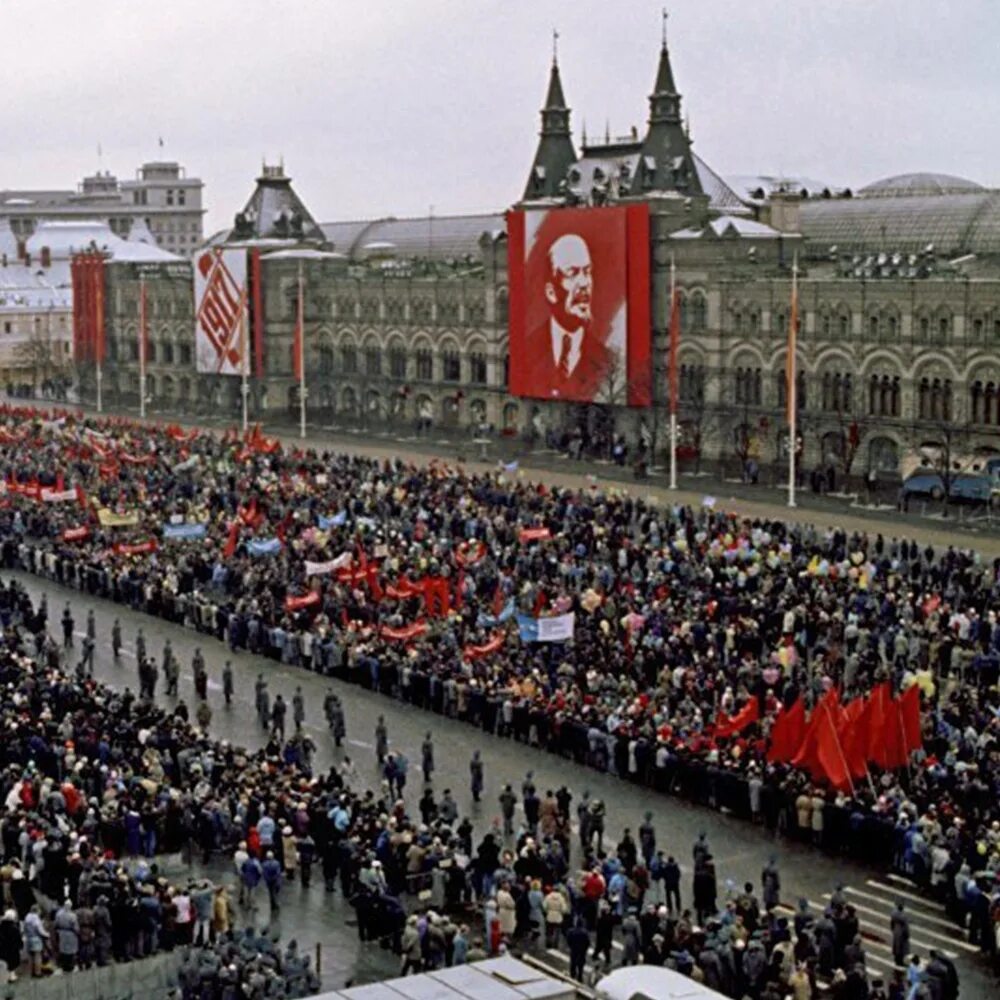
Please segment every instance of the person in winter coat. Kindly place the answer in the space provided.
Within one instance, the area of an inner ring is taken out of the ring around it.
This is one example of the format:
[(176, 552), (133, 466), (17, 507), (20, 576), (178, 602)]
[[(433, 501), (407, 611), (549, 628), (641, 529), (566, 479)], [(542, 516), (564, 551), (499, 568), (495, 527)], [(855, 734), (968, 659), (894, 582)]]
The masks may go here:
[(558, 888), (549, 888), (542, 903), (545, 916), (546, 928), (546, 947), (551, 948), (557, 947), (562, 930), (563, 923), (570, 910), (569, 904), (566, 898)]
[(420, 973), (422, 960), (422, 949), (420, 936), (418, 928), (418, 919), (417, 915), (411, 915), (408, 919), (402, 935), (402, 958), (400, 975), (405, 976), (411, 971)]
[(241, 901), (245, 900), (246, 905), (252, 908), (256, 906), (254, 898), (263, 875), (261, 863), (253, 855), (248, 855), (242, 863), (240, 872), (241, 880)]
[(900, 967), (905, 967), (910, 944), (910, 934), (909, 919), (904, 909), (903, 901), (898, 901), (890, 919), (890, 926), (892, 941), (892, 951), (895, 964)]
[(567, 933), (567, 942), (570, 954), (570, 976), (578, 981), (583, 981), (587, 954), (590, 946), (590, 937), (582, 922), (577, 921)]
[(75, 968), (79, 949), (79, 924), (71, 902), (67, 900), (56, 913), (53, 922), (53, 927), (56, 937), (56, 947), (59, 965), (65, 972), (70, 972)]
[(44, 951), (49, 941), (49, 934), (42, 921), (38, 905), (33, 905), (24, 920), (23, 929), (23, 936), (28, 955), (32, 978), (42, 975), (42, 960)]
[(100, 895), (94, 906), (94, 945), (96, 962), (99, 967), (107, 966), (112, 948), (112, 922), (107, 897)]
[(287, 877), (291, 879), (295, 878), (298, 862), (298, 856), (296, 840), (291, 826), (285, 826), (282, 830), (282, 854), (284, 862), (284, 871)]
[(21, 957), (24, 943), (17, 917), (16, 911), (12, 909), (7, 909), (0, 920), (0, 960), (6, 965), (9, 982), (15, 982), (21, 962)]
[(516, 927), (516, 904), (508, 882), (503, 881), (496, 894), (497, 909), (501, 933), (509, 940), (513, 937)]
[(276, 859), (273, 852), (269, 851), (261, 868), (264, 882), (268, 891), (270, 907), (272, 913), (280, 910), (279, 898), (282, 881), (282, 873), (281, 864)]

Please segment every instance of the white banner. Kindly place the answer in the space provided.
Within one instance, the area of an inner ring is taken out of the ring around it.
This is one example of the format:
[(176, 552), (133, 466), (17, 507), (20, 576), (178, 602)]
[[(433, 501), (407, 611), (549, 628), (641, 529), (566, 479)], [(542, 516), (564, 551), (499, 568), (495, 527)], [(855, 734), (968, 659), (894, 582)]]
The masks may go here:
[(196, 368), (199, 373), (242, 375), (246, 364), (249, 375), (249, 334), (247, 320), (247, 253), (245, 249), (224, 249), (216, 248), (199, 254), (194, 263), (194, 277)]
[(537, 618), (538, 636), (538, 642), (558, 642), (573, 638), (575, 625), (575, 614), (571, 612), (559, 616)]
[(350, 552), (344, 552), (343, 554), (332, 560), (320, 563), (308, 561), (305, 562), (306, 577), (321, 575), (328, 575), (342, 568), (346, 568), (350, 566), (352, 562), (352, 556)]
[(43, 488), (40, 493), (41, 501), (51, 503), (76, 501), (78, 497), (76, 490), (72, 489), (57, 491), (47, 488)]

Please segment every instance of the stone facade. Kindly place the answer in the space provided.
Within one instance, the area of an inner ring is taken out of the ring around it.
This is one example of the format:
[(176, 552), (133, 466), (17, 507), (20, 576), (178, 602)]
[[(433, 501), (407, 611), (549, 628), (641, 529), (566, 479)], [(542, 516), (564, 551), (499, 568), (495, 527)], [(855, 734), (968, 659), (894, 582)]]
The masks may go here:
[[(246, 207), (222, 243), (259, 248), (262, 258), (266, 376), (252, 379), (251, 415), (298, 408), (298, 386), (291, 372), (299, 267), (304, 280), (309, 420), (367, 429), (413, 426), (474, 428), (485, 423), (506, 434), (534, 433), (599, 420), (630, 440), (648, 434), (661, 463), (666, 443), (670, 263), (674, 262), (681, 299), (680, 397), (681, 451), (685, 463), (721, 462), (735, 471), (748, 456), (779, 467), (785, 453), (784, 381), (793, 261), (799, 265), (798, 422), (804, 468), (830, 464), (856, 476), (870, 469), (892, 478), (906, 452), (944, 437), (958, 450), (1000, 449), (1000, 276), (990, 252), (962, 255), (963, 239), (982, 231), (962, 221), (946, 261), (932, 250), (904, 256), (872, 246), (870, 208), (914, 209), (917, 219), (907, 221), (911, 242), (920, 244), (920, 192), (910, 180), (902, 193), (910, 202), (886, 200), (897, 190), (883, 183), (875, 200), (776, 189), (761, 199), (739, 197), (693, 153), (664, 45), (650, 102), (649, 133), (572, 148), (567, 108), (557, 66), (552, 68), (539, 143), (520, 205), (649, 203), (654, 405), (644, 412), (517, 399), (507, 395), (507, 244), (502, 214), (463, 221), (453, 218), (316, 225), (279, 167), (266, 169)], [(189, 266), (183, 263), (148, 272), (150, 349), (148, 378), (154, 409), (240, 414), (239, 379), (197, 375), (193, 365), (193, 307)], [(109, 267), (108, 342), (115, 369), (113, 391), (126, 406), (137, 400), (138, 269), (123, 263)], [(842, 220), (854, 257), (810, 235), (810, 218), (821, 215), (827, 228)], [(970, 190), (951, 192), (939, 183), (933, 197), (970, 205)], [(998, 201), (983, 191), (984, 207)], [(928, 243), (935, 221), (927, 214)]]

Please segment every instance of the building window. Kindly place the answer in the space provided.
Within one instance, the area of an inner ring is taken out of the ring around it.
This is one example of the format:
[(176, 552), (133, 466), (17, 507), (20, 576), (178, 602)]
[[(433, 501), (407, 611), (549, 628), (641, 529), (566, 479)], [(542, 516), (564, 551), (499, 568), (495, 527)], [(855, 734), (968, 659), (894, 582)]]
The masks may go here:
[(839, 336), (846, 339), (850, 333), (850, 318), (848, 314), (842, 313), (839, 317)]
[(365, 348), (365, 373), (369, 376), (380, 376), (382, 368), (381, 351), (379, 346), (371, 345)]
[(705, 298), (701, 294), (697, 294), (692, 297), (690, 308), (690, 317), (691, 329), (694, 331), (701, 331), (705, 329), (707, 324), (707, 311)]
[(744, 320), (742, 311), (737, 310), (734, 315), (733, 326), (734, 333), (739, 334), (743, 333)]
[(704, 367), (699, 365), (681, 365), (678, 374), (678, 390), (679, 400), (683, 403), (696, 406), (704, 402), (704, 392), (705, 376)]
[(480, 352), (473, 352), (470, 356), (470, 382), (474, 384), (486, 384), (487, 380), (487, 360), (485, 355)]
[(389, 358), (390, 376), (395, 379), (405, 379), (407, 372), (407, 356), (404, 348), (397, 346), (393, 346), (389, 352)]
[(1000, 393), (996, 384), (992, 380), (984, 385), (978, 380), (970, 386), (970, 423), (986, 426), (995, 426), (1000, 424)]
[(416, 350), (416, 378), (423, 381), (430, 381), (433, 377), (433, 357), (429, 348), (423, 347)]
[(920, 318), (919, 327), (920, 336), (924, 341), (928, 340), (930, 336), (930, 321), (928, 317), (924, 316)]
[(978, 340), (982, 339), (984, 328), (984, 321), (980, 318), (976, 318), (973, 322), (973, 336)]
[(155, 341), (150, 340), (148, 343), (146, 352), (147, 356), (146, 360), (150, 363), (155, 363), (157, 359), (157, 349)]
[(736, 403), (746, 405), (761, 405), (762, 399), (762, 376), (761, 369), (743, 368), (736, 368), (735, 375), (734, 393)]
[(510, 365), (510, 357), (509, 353), (505, 353), (503, 361), (503, 385), (505, 388), (509, 385)]
[(174, 191), (171, 189), (166, 189), (166, 204), (169, 206), (173, 206), (174, 202)]
[(832, 336), (832, 317), (828, 314), (823, 314), (821, 318), (821, 333), (824, 338), (828, 338)]
[(755, 336), (759, 332), (760, 324), (760, 320), (759, 313), (753, 310), (750, 315), (750, 332), (751, 336)]
[(344, 344), (341, 349), (342, 367), (344, 373), (350, 375), (356, 374), (358, 370), (358, 357), (356, 345), (350, 344)]
[(163, 353), (162, 361), (166, 364), (173, 364), (174, 360), (173, 344), (167, 342), (162, 345), (162, 355)]
[(822, 377), (821, 392), (821, 407), (825, 412), (842, 413), (850, 413), (852, 408), (852, 377), (849, 373), (833, 372), (825, 372)]
[(179, 189), (177, 192), (177, 202), (178, 206), (184, 206), (186, 203), (186, 191), (183, 189)]
[[(796, 411), (807, 409), (807, 381), (805, 372), (798, 370), (796, 374)], [(785, 371), (778, 371), (775, 375), (776, 392), (778, 400), (778, 406), (783, 409), (787, 407), (787, 377)]]
[(317, 352), (318, 367), (318, 371), (321, 376), (329, 376), (333, 374), (334, 368), (334, 352), (332, 347), (327, 343), (320, 345)]
[(950, 319), (947, 317), (940, 317), (938, 323), (938, 334), (942, 341), (948, 338), (950, 331)]
[(878, 316), (873, 315), (869, 319), (869, 335), (872, 340), (878, 340), (880, 331), (880, 324)]
[(952, 419), (952, 385), (949, 379), (923, 377), (919, 383), (918, 392), (918, 415), (920, 419), (946, 422)]
[(461, 373), (460, 357), (457, 351), (452, 350), (448, 350), (443, 353), (442, 359), (443, 363), (443, 380), (447, 382), (455, 382), (460, 381)]
[(901, 385), (899, 376), (878, 375), (873, 373), (869, 380), (869, 414), (873, 416), (898, 417), (900, 412)]
[(777, 320), (776, 324), (777, 330), (780, 336), (785, 337), (787, 336), (788, 328), (788, 315), (782, 311), (778, 313), (776, 318)]
[(181, 365), (191, 365), (192, 353), (191, 346), (187, 344), (181, 344), (179, 347), (179, 357)]

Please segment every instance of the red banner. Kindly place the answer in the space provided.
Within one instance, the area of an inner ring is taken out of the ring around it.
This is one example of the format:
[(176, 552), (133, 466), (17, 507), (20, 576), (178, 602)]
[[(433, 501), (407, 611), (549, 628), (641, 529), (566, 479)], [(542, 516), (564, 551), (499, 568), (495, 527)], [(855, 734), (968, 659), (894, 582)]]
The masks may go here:
[(476, 564), (486, 557), (487, 550), (485, 544), (479, 540), (463, 541), (456, 549), (455, 560), (459, 565), (468, 567)]
[(534, 528), (525, 528), (520, 530), (519, 535), (519, 539), (521, 543), (528, 543), (536, 541), (542, 541), (551, 539), (551, 532), (549, 528), (545, 527), (536, 527)]
[(285, 604), (286, 610), (293, 612), (308, 607), (320, 604), (320, 594), (315, 591), (311, 591), (304, 595), (296, 597), (290, 596), (286, 597)]
[(427, 626), (425, 622), (419, 621), (408, 626), (397, 628), (386, 626), (382, 626), (380, 630), (380, 635), (386, 639), (396, 641), (409, 641), (422, 635), (427, 632)]
[(264, 377), (264, 293), (260, 252), (259, 248), (255, 248), (250, 251), (252, 306), (254, 362), (254, 373), (259, 378)]
[(565, 209), (508, 213), (508, 264), (510, 279), (510, 392), (528, 397), (639, 406), (650, 405), (649, 214), (646, 204), (626, 207)]
[(505, 636), (501, 631), (493, 635), (486, 643), (480, 645), (468, 644), (463, 649), (463, 658), (467, 660), (472, 660), (484, 657), (496, 652), (502, 648)]
[(113, 551), (118, 554), (127, 555), (125, 556), (144, 554), (155, 552), (158, 548), (156, 540), (151, 539), (138, 543), (118, 543), (113, 546)]
[(90, 529), (86, 526), (81, 526), (64, 530), (61, 537), (65, 541), (69, 542), (86, 540), (90, 535)]

